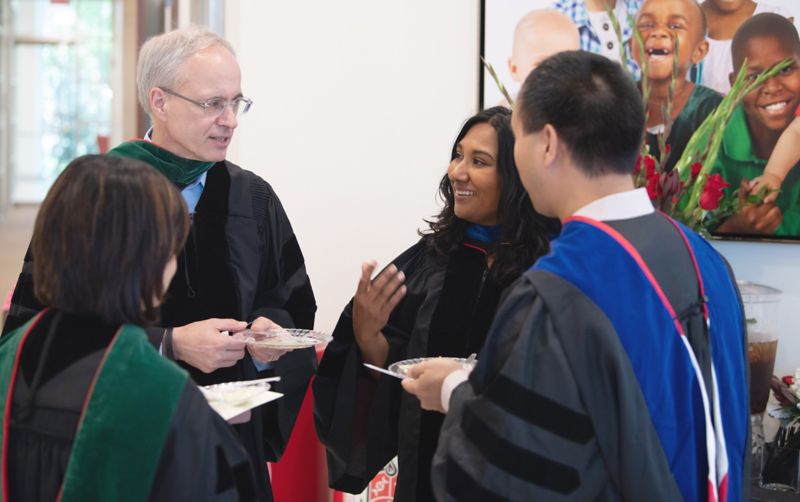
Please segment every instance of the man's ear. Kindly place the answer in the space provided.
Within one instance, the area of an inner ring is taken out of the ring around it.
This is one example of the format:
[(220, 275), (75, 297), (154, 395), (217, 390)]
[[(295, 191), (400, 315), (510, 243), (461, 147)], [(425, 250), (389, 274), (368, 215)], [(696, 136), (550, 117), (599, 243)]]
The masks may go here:
[(549, 123), (544, 125), (543, 131), (545, 140), (544, 153), (544, 158), (545, 166), (549, 166), (554, 163), (558, 155), (558, 151), (560, 144), (560, 139), (557, 130)]
[(166, 95), (163, 90), (157, 87), (154, 87), (150, 89), (148, 96), (151, 113), (155, 116), (162, 120), (164, 120), (167, 114), (166, 105)]

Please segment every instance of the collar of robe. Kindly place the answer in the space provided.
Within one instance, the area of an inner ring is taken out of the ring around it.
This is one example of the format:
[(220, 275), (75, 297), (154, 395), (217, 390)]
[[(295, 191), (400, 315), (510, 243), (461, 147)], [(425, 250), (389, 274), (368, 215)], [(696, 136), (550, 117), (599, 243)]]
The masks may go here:
[(498, 242), (500, 239), (502, 232), (501, 226), (499, 225), (488, 226), (475, 223), (471, 223), (467, 227), (465, 236), (469, 240), (487, 244), (492, 244)]
[(134, 140), (121, 144), (107, 153), (111, 155), (136, 159), (144, 162), (155, 168), (181, 189), (194, 181), (202, 174), (210, 169), (216, 163), (189, 159), (178, 156), (151, 142), (144, 140)]

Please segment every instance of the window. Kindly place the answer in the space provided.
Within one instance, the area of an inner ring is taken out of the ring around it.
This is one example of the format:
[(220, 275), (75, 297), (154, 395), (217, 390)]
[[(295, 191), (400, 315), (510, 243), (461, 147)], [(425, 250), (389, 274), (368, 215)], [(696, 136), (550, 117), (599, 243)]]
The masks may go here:
[(111, 65), (113, 0), (10, 0), (10, 75), (15, 76), (10, 83), (6, 104), (9, 116), (10, 168), (10, 203), (39, 203), (57, 175), (75, 156), (99, 152), (99, 145), (105, 146), (111, 127)]

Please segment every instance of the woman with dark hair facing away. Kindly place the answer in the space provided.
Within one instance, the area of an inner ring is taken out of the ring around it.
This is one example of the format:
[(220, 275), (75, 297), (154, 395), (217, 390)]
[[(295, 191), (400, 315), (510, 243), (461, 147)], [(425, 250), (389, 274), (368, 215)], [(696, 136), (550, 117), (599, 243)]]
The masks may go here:
[(158, 172), (142, 162), (125, 158), (91, 155), (75, 159), (56, 180), (38, 212), (31, 244), (36, 297), (47, 307), (23, 326), (0, 338), (0, 409), (4, 409), (0, 441), (2, 454), (0, 474), (3, 501), (176, 500), (255, 500), (253, 474), (247, 455), (220, 416), (211, 410), (200, 391), (183, 370), (157, 353), (141, 328), (158, 320), (159, 306), (176, 269), (176, 254), (184, 245), (189, 229), (188, 215), (179, 192)]
[(355, 296), (343, 312), (321, 362), (313, 385), (317, 432), (327, 448), (330, 486), (356, 494), (397, 454), (399, 462), (396, 501), (431, 501), (430, 468), (444, 415), (421, 410), (417, 400), (401, 391), (400, 380), (368, 370), (362, 363), (385, 367), (403, 359), (436, 356), (466, 357), (480, 351), (498, 305), (501, 291), (549, 250), (549, 239), (559, 231), (558, 223), (535, 213), (519, 178), (513, 158), (514, 139), (510, 126), (510, 110), (496, 106), (467, 119), (452, 148), (450, 165), (438, 188), (445, 205), (422, 238), (371, 281), (376, 263), (364, 263)]

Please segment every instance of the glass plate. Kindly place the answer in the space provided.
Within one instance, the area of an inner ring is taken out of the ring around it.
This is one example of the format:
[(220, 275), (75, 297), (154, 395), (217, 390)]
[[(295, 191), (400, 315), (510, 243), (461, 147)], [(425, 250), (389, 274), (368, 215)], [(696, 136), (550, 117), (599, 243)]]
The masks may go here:
[(283, 350), (291, 350), (310, 347), (320, 344), (329, 342), (332, 338), (329, 334), (315, 330), (295, 329), (272, 329), (265, 331), (260, 331), (246, 330), (242, 332), (246, 339), (246, 343), (258, 347), (269, 348)]
[(200, 387), (201, 391), (210, 403), (218, 402), (230, 405), (236, 405), (244, 403), (261, 393), (270, 389), (270, 384), (265, 382), (251, 381), (241, 381), (237, 382), (228, 382)]
[(475, 359), (458, 358), (448, 357), (444, 358), (438, 357), (429, 357), (425, 358), (415, 358), (396, 362), (390, 365), (387, 370), (407, 376), (407, 370), (412, 366), (425, 361), (437, 359), (449, 359), (460, 363), (467, 370), (471, 370), (478, 361)]

